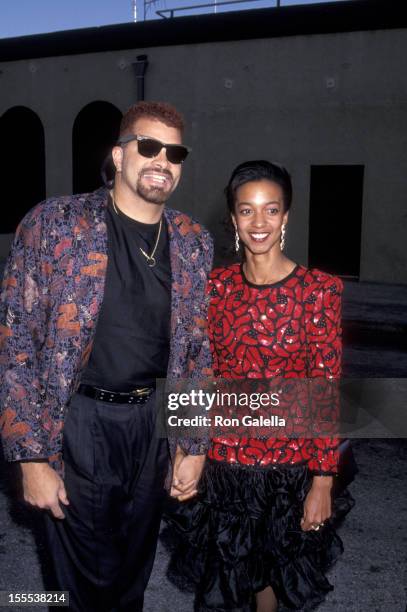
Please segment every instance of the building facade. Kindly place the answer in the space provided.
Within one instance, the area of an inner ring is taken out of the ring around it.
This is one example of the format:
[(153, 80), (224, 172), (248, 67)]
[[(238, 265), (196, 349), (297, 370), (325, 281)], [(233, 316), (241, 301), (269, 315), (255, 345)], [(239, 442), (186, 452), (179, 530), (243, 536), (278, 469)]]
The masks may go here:
[(121, 25), (0, 41), (0, 104), (2, 155), (2, 178), (0, 258), (6, 254), (17, 221), (38, 199), (95, 188), (100, 181), (98, 171), (100, 161), (114, 142), (121, 114), (140, 95), (140, 56), (147, 56), (148, 65), (144, 80), (146, 99), (171, 101), (185, 115), (187, 126), (185, 140), (194, 150), (184, 166), (184, 177), (170, 204), (191, 213), (209, 227), (216, 239), (219, 261), (229, 240), (220, 223), (225, 215), (223, 189), (235, 164), (251, 159), (270, 159), (286, 165), (293, 177), (294, 197), (287, 235), (288, 254), (299, 262), (365, 281), (407, 284), (407, 72), (404, 65), (407, 54), (407, 22), (400, 2), (362, 1), (267, 9)]

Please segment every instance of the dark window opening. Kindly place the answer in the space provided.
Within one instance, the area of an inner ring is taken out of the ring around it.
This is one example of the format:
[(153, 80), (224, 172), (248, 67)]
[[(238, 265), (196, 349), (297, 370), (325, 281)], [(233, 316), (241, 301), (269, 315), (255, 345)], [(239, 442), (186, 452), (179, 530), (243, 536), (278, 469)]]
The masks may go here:
[[(101, 172), (103, 165), (118, 137), (122, 114), (115, 106), (107, 102), (97, 101), (89, 104), (82, 109), (76, 118), (73, 128), (73, 141), (72, 145), (73, 163), (73, 193), (92, 192), (103, 184)], [(108, 163), (108, 178), (112, 178), (112, 166)]]
[(359, 278), (360, 271), (361, 233), (364, 167), (360, 165), (323, 165), (311, 167), (309, 238), (309, 266), (318, 268), (332, 274)]
[(30, 109), (22, 106), (16, 106), (6, 111), (0, 118), (1, 159), (0, 166), (2, 191), (1, 198), (0, 233), (6, 234), (15, 232), (17, 226), (26, 213), (35, 205), (44, 199), (46, 194), (45, 177), (45, 152), (44, 131), (42, 123), (37, 114)]

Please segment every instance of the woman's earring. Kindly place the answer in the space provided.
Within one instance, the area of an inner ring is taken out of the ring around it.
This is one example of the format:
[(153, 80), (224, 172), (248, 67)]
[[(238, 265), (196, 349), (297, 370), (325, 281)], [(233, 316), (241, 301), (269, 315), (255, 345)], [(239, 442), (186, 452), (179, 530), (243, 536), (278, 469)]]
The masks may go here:
[(235, 249), (236, 253), (239, 252), (240, 246), (239, 236), (236, 228), (235, 230)]
[(280, 245), (281, 252), (282, 250), (283, 252), (285, 245), (286, 225), (287, 224), (283, 224), (281, 228)]

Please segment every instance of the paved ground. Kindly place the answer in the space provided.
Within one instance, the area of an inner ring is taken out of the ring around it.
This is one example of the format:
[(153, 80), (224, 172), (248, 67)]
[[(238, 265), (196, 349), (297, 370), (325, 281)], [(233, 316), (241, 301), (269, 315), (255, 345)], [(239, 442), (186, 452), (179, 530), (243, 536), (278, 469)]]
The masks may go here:
[[(356, 506), (348, 517), (340, 533), (345, 545), (345, 552), (329, 576), (335, 588), (318, 612), (405, 612), (406, 607), (407, 561), (406, 557), (407, 543), (406, 523), (407, 511), (407, 491), (406, 482), (407, 460), (407, 441), (391, 440), (354, 441), (355, 452), (360, 471), (357, 480), (351, 487), (351, 491), (356, 500)], [(34, 591), (42, 590), (44, 584), (40, 567), (39, 558), (45, 559), (42, 536), (35, 518), (23, 507), (11, 502), (4, 492), (4, 478), (0, 499), (0, 589)], [(193, 612), (193, 597), (179, 591), (164, 578), (167, 559), (165, 552), (160, 545), (146, 596), (145, 612)], [(38, 612), (46, 612), (46, 608), (37, 607)]]
[[(356, 506), (348, 517), (340, 533), (345, 545), (345, 552), (329, 576), (335, 588), (318, 612), (406, 612), (407, 560), (406, 556), (407, 544), (407, 440), (372, 439), (353, 441), (360, 472), (350, 491), (356, 499)], [(407, 288), (347, 283), (344, 303), (345, 375), (355, 377), (381, 377), (396, 378), (407, 377)], [(48, 565), (38, 516), (16, 501), (17, 482), (15, 476), (7, 470), (0, 457), (0, 590), (35, 591), (43, 589), (47, 582)], [(146, 596), (145, 612), (193, 612), (193, 597), (177, 590), (165, 579), (166, 554), (160, 545)], [(36, 607), (39, 612), (45, 612), (46, 608)]]

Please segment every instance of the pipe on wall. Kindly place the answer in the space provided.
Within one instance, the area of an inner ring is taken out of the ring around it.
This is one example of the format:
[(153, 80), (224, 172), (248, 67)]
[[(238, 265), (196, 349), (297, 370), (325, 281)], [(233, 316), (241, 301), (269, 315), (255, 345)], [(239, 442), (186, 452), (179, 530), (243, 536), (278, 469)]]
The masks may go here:
[(145, 75), (148, 65), (148, 55), (140, 55), (136, 57), (136, 62), (132, 63), (136, 79), (137, 87), (137, 100), (140, 101), (144, 100), (145, 92)]

